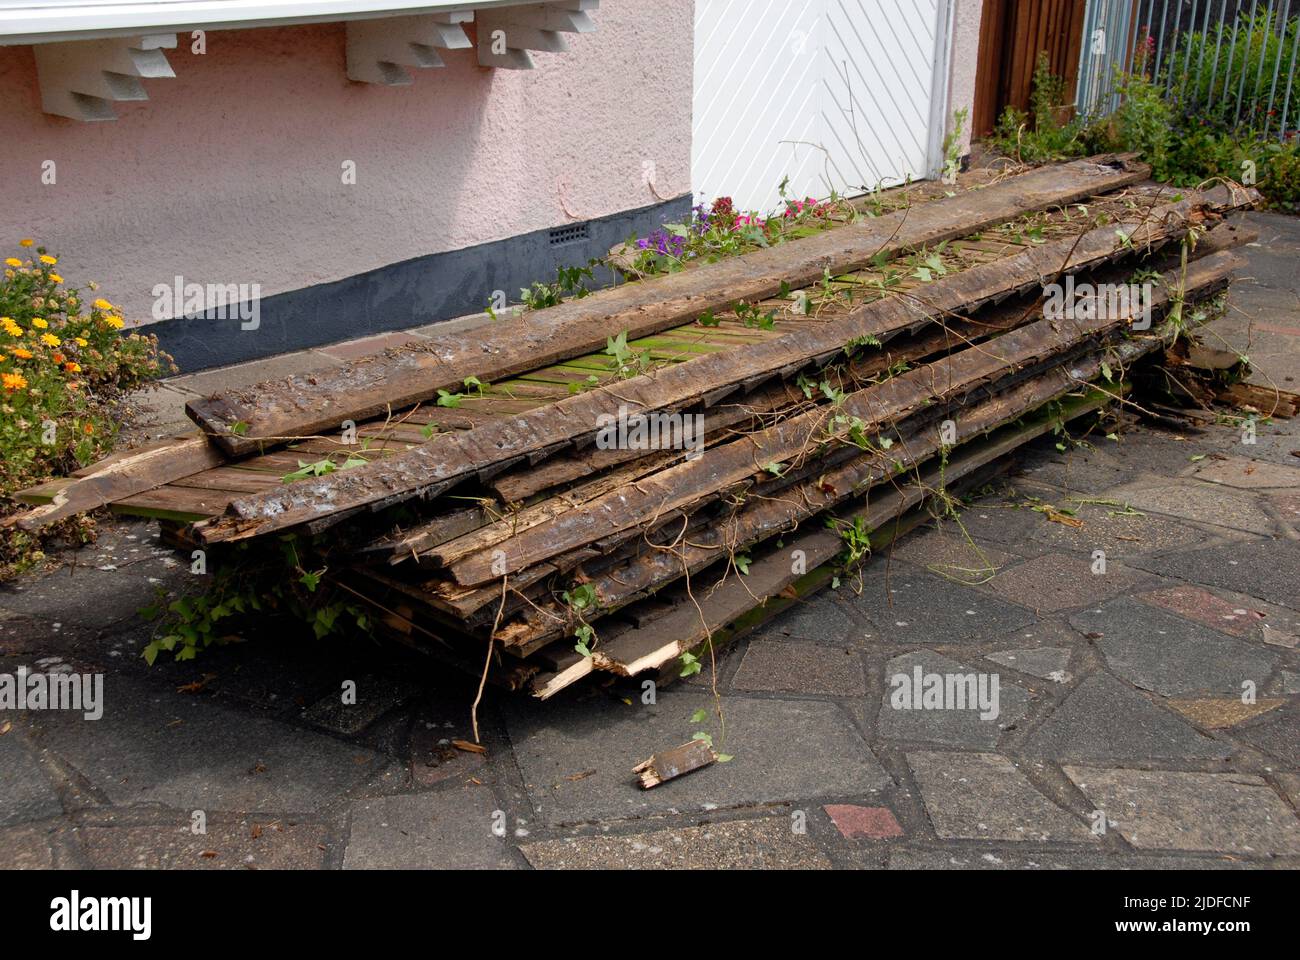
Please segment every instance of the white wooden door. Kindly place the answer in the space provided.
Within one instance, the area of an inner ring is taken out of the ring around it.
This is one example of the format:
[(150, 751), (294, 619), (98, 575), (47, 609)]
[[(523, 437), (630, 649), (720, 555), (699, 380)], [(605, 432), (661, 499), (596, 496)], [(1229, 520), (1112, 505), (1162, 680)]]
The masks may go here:
[(940, 168), (947, 70), (949, 0), (696, 0), (692, 177), (697, 203), (729, 194), (739, 208), (770, 211), (779, 204), (778, 184), (788, 176), (788, 194), (823, 198), (833, 190), (849, 195), (932, 175)]

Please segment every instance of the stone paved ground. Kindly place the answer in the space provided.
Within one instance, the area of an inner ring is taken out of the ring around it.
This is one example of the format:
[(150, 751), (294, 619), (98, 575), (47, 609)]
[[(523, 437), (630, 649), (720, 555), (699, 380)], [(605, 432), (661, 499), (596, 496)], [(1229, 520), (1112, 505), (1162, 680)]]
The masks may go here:
[[(158, 589), (181, 586), (188, 576), (145, 523), (118, 523), (71, 565), (0, 592), (0, 671), (71, 669), (106, 673), (105, 715), (91, 722), (71, 713), (0, 712), (0, 866), (364, 867), (734, 867), (993, 868), (1261, 867), (1300, 866), (1300, 423), (1264, 425), (1253, 447), (1226, 425), (1193, 436), (1140, 428), (1063, 456), (1049, 441), (1031, 450), (1007, 486), (978, 499), (961, 519), (916, 532), (866, 568), (860, 594), (848, 586), (798, 606), (719, 658), (718, 681), (731, 760), (645, 793), (634, 788), (630, 768), (653, 751), (680, 743), (701, 727), (691, 716), (714, 702), (704, 676), (659, 692), (655, 705), (642, 704), (638, 688), (584, 688), (545, 704), (491, 695), (482, 712), (487, 755), (458, 752), (448, 742), (468, 736), (473, 682), (388, 648), (271, 638), (216, 650), (192, 663), (145, 667), (138, 654), (151, 630), (135, 613)], [(1293, 389), (1300, 367), (1296, 220), (1259, 216), (1266, 237), (1234, 294), (1234, 312), (1215, 329), (1259, 361), (1259, 377)], [(998, 680), (997, 717), (970, 710), (895, 709), (887, 676), (974, 673)], [(1036, 505), (1076, 509), (1080, 528), (1051, 521)], [(338, 692), (345, 680), (357, 683), (359, 704), (343, 709)]]

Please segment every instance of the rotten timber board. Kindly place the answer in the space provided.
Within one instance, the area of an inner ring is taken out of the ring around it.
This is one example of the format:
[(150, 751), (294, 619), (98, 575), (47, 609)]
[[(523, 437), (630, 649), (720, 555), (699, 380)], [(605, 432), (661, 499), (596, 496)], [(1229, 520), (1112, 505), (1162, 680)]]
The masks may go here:
[[(720, 384), (792, 372), (822, 356), (832, 356), (854, 339), (918, 327), (928, 321), (1030, 287), (1064, 271), (1089, 268), (1108, 261), (1126, 250), (1179, 235), (1188, 220), (1202, 218), (1205, 205), (1233, 206), (1250, 202), (1252, 197), (1217, 187), (1207, 198), (1199, 195), (1151, 210), (1143, 220), (1108, 225), (1069, 242), (1060, 241), (1025, 250), (1011, 259), (942, 278), (927, 286), (925, 296), (906, 301), (877, 300), (796, 337), (783, 337), (743, 350), (715, 354), (619, 383), (614, 397), (642, 411), (679, 409), (706, 389), (716, 390)], [(608, 388), (599, 388), (478, 430), (437, 438), (387, 462), (295, 485), (282, 494), (247, 497), (231, 502), (225, 517), (205, 524), (195, 533), (206, 543), (240, 539), (308, 523), (327, 524), (332, 513), (360, 508), (381, 509), (446, 486), (489, 465), (552, 452), (594, 431), (597, 416), (609, 407)]]
[[(844, 545), (835, 533), (819, 528), (793, 538), (758, 562), (751, 563), (749, 577), (731, 577), (698, 602), (704, 617), (693, 602), (681, 603), (677, 610), (646, 628), (629, 631), (593, 650), (594, 667), (628, 677), (661, 667), (709, 639), (711, 634), (756, 607), (755, 597), (772, 598), (799, 578), (788, 559), (790, 549), (803, 550), (810, 570), (833, 561)], [(1056, 418), (1047, 419), (997, 434), (965, 451), (945, 466), (942, 480), (936, 473), (928, 480), (934, 490), (1010, 452), (1050, 430)], [(873, 532), (926, 498), (927, 485), (911, 484), (869, 506), (859, 514)], [(1073, 419), (1114, 400), (1109, 394), (1093, 393), (1069, 406), (1062, 419)]]
[[(834, 275), (862, 266), (883, 250), (904, 250), (954, 239), (1029, 211), (1067, 204), (1138, 182), (1150, 172), (1144, 165), (1109, 157), (1040, 168), (972, 192), (933, 201), (861, 223), (845, 225), (775, 247), (673, 274), (650, 278), (520, 317), (505, 319), (471, 337), (445, 337), (336, 368), (280, 380), (191, 402), (187, 407), (191, 417), (233, 456), (256, 452), (259, 439), (317, 433), (349, 419), (358, 421), (430, 398), (440, 389), (456, 389), (466, 378), (493, 379), (582, 355), (598, 346), (612, 330), (627, 330), (629, 339), (643, 337), (740, 300), (760, 300), (776, 294), (784, 282), (794, 289), (817, 281), (828, 268)], [(237, 422), (248, 426), (237, 434), (231, 431)]]
[[(699, 498), (737, 484), (771, 464), (783, 464), (802, 455), (814, 438), (845, 432), (841, 426), (828, 426), (828, 412), (820, 408), (784, 421), (768, 429), (713, 449), (710, 456), (683, 462), (645, 478), (631, 488), (608, 493), (558, 517), (513, 534), (508, 551), (481, 552), (449, 562), (450, 572), (461, 585), (477, 585), (515, 571), (672, 511), (689, 509)], [(902, 418), (928, 405), (958, 396), (1001, 376), (1008, 367), (1028, 366), (1124, 324), (1128, 318), (1103, 318), (1041, 320), (995, 339), (990, 346), (970, 347), (848, 396), (838, 410), (845, 418), (858, 418), (865, 433), (874, 434), (891, 421)], [(1237, 257), (1221, 252), (1188, 266), (1188, 289), (1218, 281), (1238, 265)], [(1152, 295), (1152, 307), (1159, 307), (1169, 295), (1163, 286)], [(1177, 283), (1179, 278), (1166, 276), (1166, 282)]]

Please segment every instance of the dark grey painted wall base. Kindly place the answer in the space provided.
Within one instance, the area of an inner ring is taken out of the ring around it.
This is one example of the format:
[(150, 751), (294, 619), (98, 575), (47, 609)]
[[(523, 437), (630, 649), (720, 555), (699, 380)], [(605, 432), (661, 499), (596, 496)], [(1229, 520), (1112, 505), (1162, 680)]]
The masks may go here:
[[(665, 202), (551, 230), (541, 230), (464, 249), (427, 255), (336, 281), (262, 298), (258, 329), (242, 330), (238, 311), (229, 309), (224, 320), (215, 311), (157, 322), (140, 331), (158, 335), (161, 348), (173, 355), (182, 372), (191, 372), (413, 327), (479, 312), (487, 306), (494, 290), (504, 290), (511, 303), (518, 302), (519, 291), (533, 282), (553, 280), (558, 266), (584, 265), (633, 233), (643, 236), (666, 222), (682, 221), (689, 213), (692, 198), (687, 194)], [(598, 271), (597, 282), (605, 286), (614, 280), (608, 271)]]

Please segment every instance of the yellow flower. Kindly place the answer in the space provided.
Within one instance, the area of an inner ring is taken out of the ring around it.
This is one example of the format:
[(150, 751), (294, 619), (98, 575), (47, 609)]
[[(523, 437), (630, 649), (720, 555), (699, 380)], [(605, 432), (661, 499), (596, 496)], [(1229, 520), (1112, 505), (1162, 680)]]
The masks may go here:
[(14, 321), (8, 317), (0, 317), (0, 326), (6, 332), (15, 337), (21, 337), (25, 331)]
[(116, 308), (109, 302), (101, 297), (93, 301), (92, 306), (103, 311), (111, 311)]
[(32, 352), (24, 348), (17, 347), (12, 349), (13, 356), (19, 359), (31, 359), (33, 356)]
[(58, 263), (58, 258), (43, 253), (39, 258), (40, 262), (47, 265), (54, 265)]
[(37, 329), (45, 329), (48, 327), (48, 323), (44, 318), (36, 317), (31, 322), (33, 327)]
[(16, 258), (6, 258), (5, 263), (6, 265), (17, 268), (22, 266), (22, 261)]
[(26, 247), (30, 247), (34, 244), (34, 240), (29, 238), (25, 238), (20, 240), (20, 246)]
[(81, 337), (76, 337), (75, 340), (76, 344), (80, 347), (84, 347), (88, 346), (88, 341)]
[(124, 325), (124, 321), (120, 316), (114, 315), (106, 315), (103, 319), (107, 324), (115, 329), (121, 329)]
[(61, 342), (59, 338), (51, 334), (47, 333), (41, 336), (41, 340), (47, 345), (53, 347), (59, 346)]
[(61, 275), (52, 272), (49, 274), (49, 278), (56, 283), (63, 283), (64, 279)]
[(27, 388), (28, 382), (19, 372), (8, 373), (0, 374), (0, 378), (6, 391), (12, 391)]

